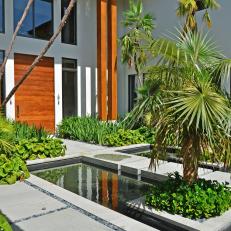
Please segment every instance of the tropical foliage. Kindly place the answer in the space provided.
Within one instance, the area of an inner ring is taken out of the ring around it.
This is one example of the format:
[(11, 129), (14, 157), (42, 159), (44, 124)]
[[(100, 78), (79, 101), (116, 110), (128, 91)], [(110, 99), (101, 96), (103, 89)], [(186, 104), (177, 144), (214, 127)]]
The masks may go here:
[(225, 57), (221, 52), (217, 50), (215, 43), (203, 33), (182, 30), (173, 38), (146, 39), (150, 42), (150, 48), (145, 51), (150, 51), (153, 59), (149, 61), (156, 64), (155, 65), (145, 69), (146, 75), (146, 81), (143, 87), (139, 91), (141, 95), (134, 109), (125, 119), (125, 125), (131, 128), (135, 126), (134, 121), (145, 120), (152, 126), (156, 128), (156, 139), (151, 166), (155, 165), (157, 157), (165, 152), (169, 136), (175, 136), (176, 144), (181, 146), (181, 156), (183, 156), (184, 175), (184, 179), (191, 183), (198, 179), (198, 162), (204, 152), (209, 152), (214, 155), (218, 156), (225, 152), (226, 164), (230, 163), (230, 132), (229, 128), (231, 116), (230, 102), (225, 94), (220, 89), (221, 83), (230, 75), (231, 65), (231, 60)]
[(12, 231), (12, 230), (11, 226), (10, 226), (8, 221), (6, 217), (5, 216), (1, 214), (1, 211), (0, 214), (0, 231)]
[(33, 125), (31, 126), (25, 123), (13, 122), (13, 125), (15, 130), (14, 135), (15, 133), (15, 139), (18, 141), (22, 139), (29, 139), (36, 138), (41, 139), (43, 137), (48, 137), (49, 134), (45, 131), (45, 129), (41, 127), (42, 128), (37, 128), (34, 126)]
[(64, 144), (63, 146), (63, 141), (59, 139), (49, 138), (47, 138), (43, 137), (39, 139), (37, 138), (33, 138), (29, 140), (27, 139), (22, 139), (15, 143), (12, 153), (16, 156), (20, 157), (23, 160), (31, 160), (48, 158), (52, 158), (62, 156), (64, 156), (66, 148)]
[(143, 5), (141, 0), (136, 1), (130, 0), (129, 3), (129, 10), (124, 13), (124, 19), (122, 22), (123, 26), (127, 29), (127, 33), (120, 38), (121, 52), (121, 57), (122, 63), (127, 63), (131, 67), (133, 66), (141, 83), (141, 77), (143, 69), (147, 62), (147, 54), (144, 48), (144, 44), (147, 38), (151, 38), (153, 30), (155, 26), (154, 23), (154, 19), (152, 15), (143, 13)]
[(146, 196), (146, 204), (152, 206), (158, 210), (163, 210), (168, 212), (172, 214), (177, 214), (192, 219), (201, 219), (206, 218), (206, 219), (220, 215), (227, 211), (231, 206), (231, 189), (224, 184), (220, 184), (217, 182), (208, 181), (201, 179), (196, 182), (192, 184), (189, 184), (185, 181), (182, 178), (178, 173), (170, 175), (167, 181), (162, 182), (157, 185), (152, 187)]
[(58, 137), (81, 141), (108, 146), (123, 146), (131, 144), (140, 143), (149, 143), (154, 141), (155, 135), (155, 131), (151, 128), (143, 126), (139, 128), (135, 129), (129, 129), (125, 128), (123, 122), (115, 122), (117, 123), (109, 122), (103, 122), (98, 120), (98, 118), (92, 117), (68, 117), (70, 118), (65, 118), (62, 122), (58, 127)]
[(184, 28), (186, 32), (189, 29), (193, 31), (195, 31), (197, 28), (197, 20), (196, 13), (199, 11), (204, 10), (204, 12), (202, 18), (209, 28), (212, 26), (212, 21), (209, 12), (209, 10), (214, 10), (219, 8), (220, 7), (217, 0), (178, 0), (179, 4), (177, 11), (177, 15), (185, 18), (185, 23)]
[(0, 156), (0, 185), (3, 184), (13, 184), (18, 180), (23, 180), (29, 177), (29, 173), (27, 167), (25, 163), (21, 158), (17, 157), (7, 157), (7, 156), (3, 154), (1, 155)]

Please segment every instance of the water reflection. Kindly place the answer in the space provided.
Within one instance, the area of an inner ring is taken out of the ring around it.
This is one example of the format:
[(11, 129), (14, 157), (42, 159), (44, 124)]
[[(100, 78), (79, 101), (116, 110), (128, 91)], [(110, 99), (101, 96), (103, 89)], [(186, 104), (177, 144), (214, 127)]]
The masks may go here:
[(149, 185), (145, 183), (141, 182), (122, 176), (118, 176), (117, 174), (94, 167), (83, 164), (77, 164), (77, 165), (56, 169), (52, 169), (41, 172), (34, 173), (38, 176), (66, 189), (86, 198), (90, 200), (117, 211), (123, 211), (125, 208), (125, 202), (143, 196)]

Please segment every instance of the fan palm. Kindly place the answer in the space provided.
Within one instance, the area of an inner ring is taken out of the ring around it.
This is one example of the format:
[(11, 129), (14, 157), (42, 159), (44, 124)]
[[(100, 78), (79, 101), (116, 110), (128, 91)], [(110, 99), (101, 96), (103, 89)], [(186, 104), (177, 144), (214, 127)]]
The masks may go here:
[[(163, 147), (165, 144), (164, 136), (165, 138), (169, 132), (178, 132), (181, 139), (180, 145), (182, 146), (181, 153), (183, 158), (184, 178), (186, 180), (190, 183), (198, 178), (198, 163), (204, 147), (208, 146), (213, 149), (216, 145), (217, 130), (225, 129), (224, 126), (230, 124), (231, 112), (228, 101), (219, 91), (216, 86), (211, 80), (209, 74), (205, 72), (201, 73), (199, 72), (194, 76), (194, 80), (190, 81), (179, 91), (170, 91), (168, 97), (166, 97), (165, 102), (161, 116), (157, 126), (158, 128), (157, 137), (159, 137), (157, 147)], [(225, 135), (218, 137), (222, 140), (226, 140), (226, 136)]]
[[(158, 114), (158, 126), (156, 151), (163, 152), (166, 142), (166, 138), (169, 133), (178, 133), (180, 138), (181, 152), (183, 157), (184, 177), (190, 183), (197, 179), (198, 169), (198, 163), (203, 147), (216, 152), (223, 149), (229, 152), (227, 144), (230, 140), (229, 129), (231, 118), (230, 105), (228, 99), (220, 89), (221, 78), (225, 78), (229, 75), (231, 67), (231, 61), (223, 56), (216, 48), (215, 44), (206, 36), (196, 31), (196, 33), (189, 31), (182, 37), (182, 33), (173, 40), (163, 39), (155, 40), (151, 45), (151, 51), (155, 59), (158, 59), (157, 64), (149, 69), (149, 74), (152, 78), (161, 80), (162, 85), (161, 88), (164, 93), (160, 93), (162, 104)], [(154, 157), (151, 164), (155, 163)]]

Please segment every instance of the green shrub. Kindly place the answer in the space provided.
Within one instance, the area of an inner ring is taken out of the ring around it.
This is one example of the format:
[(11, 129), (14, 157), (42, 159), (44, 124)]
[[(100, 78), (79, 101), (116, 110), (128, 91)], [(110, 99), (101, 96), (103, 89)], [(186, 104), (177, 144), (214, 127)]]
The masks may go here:
[(144, 143), (145, 141), (145, 139), (143, 135), (142, 136), (138, 130), (129, 130), (119, 129), (117, 132), (106, 135), (105, 140), (104, 140), (106, 145), (111, 146), (117, 146), (115, 147), (123, 146), (127, 145)]
[(17, 141), (13, 150), (13, 154), (20, 157), (20, 158), (24, 160), (29, 160), (27, 159), (33, 160), (39, 158), (41, 159), (50, 157), (54, 157), (63, 156), (65, 153), (66, 148), (61, 139), (48, 138), (42, 137), (41, 139), (35, 138), (29, 140), (25, 139), (24, 139)]
[(145, 143), (154, 144), (155, 142), (156, 133), (155, 129), (144, 126), (141, 127), (137, 129), (142, 136), (144, 137), (145, 141)]
[(7, 220), (5, 216), (0, 213), (0, 231), (12, 231), (12, 229)]
[(31, 126), (25, 123), (15, 122), (13, 122), (13, 125), (15, 129), (15, 139), (18, 141), (22, 139), (29, 139), (36, 138), (41, 139), (43, 137), (47, 137), (48, 135), (48, 133), (43, 129), (45, 128), (36, 128), (35, 126)]
[(168, 180), (157, 185), (152, 187), (146, 196), (146, 204), (153, 207), (157, 210), (161, 210), (168, 212), (172, 214), (177, 214), (192, 219), (201, 219), (206, 218), (206, 219), (220, 215), (226, 211), (231, 207), (231, 189), (224, 184), (220, 184), (216, 181), (207, 181), (203, 179), (200, 179), (196, 182), (190, 185), (185, 181), (182, 178), (178, 173), (170, 175)]
[(62, 122), (58, 127), (58, 136), (62, 138), (65, 138), (75, 140), (103, 145), (105, 143), (104, 140), (106, 135), (117, 131), (121, 126), (120, 124), (116, 123), (108, 122), (104, 122), (100, 121), (96, 118), (92, 117), (68, 117), (70, 118), (65, 118)]
[(9, 158), (5, 155), (3, 154), (1, 155), (0, 156), (0, 184), (13, 184), (18, 180), (20, 180), (25, 179), (29, 177), (29, 173), (26, 165), (25, 162), (18, 157), (13, 157)]

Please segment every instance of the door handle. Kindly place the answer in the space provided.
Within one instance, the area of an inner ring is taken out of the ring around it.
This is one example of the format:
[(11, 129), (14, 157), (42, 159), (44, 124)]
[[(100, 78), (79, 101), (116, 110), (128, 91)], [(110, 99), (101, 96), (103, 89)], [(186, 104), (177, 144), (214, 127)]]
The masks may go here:
[(16, 110), (16, 117), (19, 118), (20, 113), (19, 106), (20, 105), (17, 105)]

